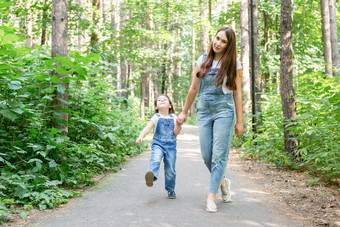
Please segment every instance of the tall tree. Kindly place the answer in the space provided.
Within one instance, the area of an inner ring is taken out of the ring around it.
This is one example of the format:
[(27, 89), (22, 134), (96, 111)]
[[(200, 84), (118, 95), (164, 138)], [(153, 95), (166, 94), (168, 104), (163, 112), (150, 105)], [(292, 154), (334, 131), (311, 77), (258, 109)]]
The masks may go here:
[(244, 92), (243, 99), (243, 109), (246, 116), (246, 117), (249, 115), (250, 111), (251, 94), (250, 93), (250, 84), (249, 63), (249, 45), (248, 24), (248, 0), (241, 0), (240, 24), (241, 34), (241, 60), (243, 68), (243, 73), (242, 88)]
[(48, 20), (47, 16), (47, 12), (50, 7), (50, 4), (47, 3), (47, 0), (44, 0), (42, 16), (42, 24), (41, 41), (41, 45), (45, 45), (46, 39), (47, 20)]
[[(67, 27), (68, 23), (67, 0), (52, 0), (52, 58), (54, 58), (58, 55), (59, 56), (68, 56), (68, 51), (67, 47), (68, 41), (67, 36), (68, 32)], [(59, 74), (55, 71), (52, 73), (60, 77), (60, 81), (58, 85), (59, 89), (56, 89), (55, 94), (56, 95), (53, 101), (53, 105), (55, 109), (56, 115), (61, 117), (57, 117), (52, 123), (55, 128), (62, 129), (62, 135), (67, 137), (68, 133), (68, 125), (67, 127), (68, 119), (68, 113), (61, 111), (64, 109), (68, 108), (67, 104), (69, 99), (68, 89), (70, 85), (62, 80), (66, 75)]]
[(200, 18), (200, 38), (201, 52), (202, 54), (207, 53), (208, 45), (208, 41), (207, 30), (205, 20), (206, 22), (206, 10), (205, 12), (206, 7), (204, 6), (205, 2), (204, 0), (199, 0)]
[(330, 25), (331, 43), (332, 57), (333, 71), (333, 75), (337, 75), (340, 73), (339, 62), (339, 54), (338, 37), (337, 22), (336, 11), (336, 7), (335, 0), (329, 0), (329, 7), (330, 21)]
[(293, 85), (293, 77), (292, 50), (292, 39), (293, 17), (293, 0), (282, 0), (281, 3), (280, 35), (280, 90), (282, 103), (283, 115), (284, 135), (285, 151), (295, 156), (294, 152), (298, 143), (293, 132), (292, 133), (294, 125), (290, 123), (296, 118), (296, 100), (295, 93)]
[[(195, 29), (195, 14), (193, 11), (192, 16), (193, 17), (192, 24), (192, 31), (191, 48), (191, 82), (193, 79), (193, 72), (196, 64), (195, 47), (195, 38), (196, 34)], [(195, 102), (193, 102), (190, 108), (190, 118), (193, 119), (194, 119), (195, 107)]]
[[(258, 4), (257, 0), (253, 0), (253, 5), (249, 6), (253, 8), (253, 15), (251, 15), (253, 18), (253, 37), (252, 37), (254, 41), (254, 50), (250, 50), (254, 55), (254, 65), (252, 66), (253, 72), (255, 79), (255, 111), (258, 117), (256, 117), (255, 124), (255, 130), (256, 132), (259, 124), (260, 124), (261, 118), (260, 120), (261, 106), (260, 102), (261, 100), (261, 81), (259, 71), (259, 63), (258, 42)], [(249, 17), (249, 20), (251, 20), (251, 17)], [(248, 30), (251, 31), (251, 29)], [(253, 87), (252, 85), (251, 88)]]
[(329, 0), (320, 0), (321, 5), (322, 25), (322, 38), (324, 45), (324, 50), (325, 68), (325, 72), (328, 76), (332, 76), (332, 54), (330, 35), (331, 37), (330, 28), (329, 8)]

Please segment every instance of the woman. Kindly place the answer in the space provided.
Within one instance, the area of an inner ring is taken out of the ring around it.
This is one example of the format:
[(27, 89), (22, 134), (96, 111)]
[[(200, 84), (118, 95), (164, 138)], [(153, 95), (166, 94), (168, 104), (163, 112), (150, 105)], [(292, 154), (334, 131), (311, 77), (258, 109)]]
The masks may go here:
[(234, 126), (236, 136), (240, 136), (243, 132), (242, 115), (242, 98), (241, 94), (242, 72), (242, 65), (236, 57), (236, 39), (234, 31), (227, 27), (222, 27), (217, 32), (214, 38), (210, 44), (208, 54), (203, 55), (197, 60), (197, 64), (193, 73), (193, 79), (186, 100), (183, 110), (177, 119), (178, 124), (183, 124), (187, 118), (187, 113), (194, 100), (197, 93), (199, 92), (197, 107), (197, 118), (201, 151), (204, 162), (210, 172), (210, 185), (209, 192), (207, 197), (206, 210), (210, 212), (216, 212), (217, 208), (215, 202), (215, 197), (219, 187), (221, 188), (223, 202), (230, 202), (230, 181), (224, 177)]

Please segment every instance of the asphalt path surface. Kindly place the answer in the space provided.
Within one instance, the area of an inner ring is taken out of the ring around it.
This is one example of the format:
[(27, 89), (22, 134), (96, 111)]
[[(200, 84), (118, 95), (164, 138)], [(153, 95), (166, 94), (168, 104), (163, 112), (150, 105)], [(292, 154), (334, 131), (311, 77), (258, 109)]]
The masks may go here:
[[(72, 199), (65, 207), (57, 209), (44, 218), (37, 221), (29, 226), (57, 226), (64, 227), (73, 226), (126, 226), (130, 227), (141, 226), (145, 227), (162, 226), (166, 227), (179, 226), (233, 226), (237, 227), (250, 226), (300, 226), (291, 221), (284, 214), (280, 213), (279, 204), (273, 204), (266, 199), (269, 195), (261, 190), (243, 173), (235, 168), (227, 168), (226, 176), (231, 180), (231, 189), (232, 193), (231, 202), (224, 204), (219, 191), (216, 197), (217, 213), (210, 213), (205, 210), (205, 204), (209, 183), (209, 173), (202, 160), (200, 152), (197, 126), (183, 125), (183, 133), (178, 136), (178, 150), (176, 168), (177, 173), (176, 186), (177, 199), (168, 199), (164, 186), (164, 175), (162, 163), (158, 181), (155, 182), (153, 187), (146, 187), (144, 177), (147, 170), (150, 154), (149, 150), (138, 156), (128, 160), (117, 173), (111, 173), (107, 175), (95, 186), (84, 192), (82, 197)], [(227, 165), (232, 167), (233, 163), (229, 161)]]

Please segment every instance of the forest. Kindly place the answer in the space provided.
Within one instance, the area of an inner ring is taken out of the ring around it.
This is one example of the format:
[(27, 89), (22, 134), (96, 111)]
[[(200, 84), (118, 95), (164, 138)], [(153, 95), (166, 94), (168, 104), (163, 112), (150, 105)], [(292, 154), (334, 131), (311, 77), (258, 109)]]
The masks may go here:
[[(79, 194), (75, 190), (95, 183), (92, 177), (110, 171), (117, 171), (120, 165), (127, 157), (136, 155), (146, 150), (149, 143), (137, 146), (134, 141), (154, 111), (153, 100), (160, 94), (167, 94), (174, 104), (176, 115), (181, 112), (191, 81), (191, 73), (198, 57), (207, 51), (217, 29), (225, 25), (230, 27), (236, 32), (238, 57), (243, 67), (243, 113), (245, 133), (240, 137), (233, 140), (233, 147), (241, 147), (245, 157), (303, 171), (310, 175), (310, 185), (321, 183), (340, 185), (340, 117), (339, 16), (340, 1), (330, 0), (177, 0), (0, 0), (0, 203), (0, 223), (8, 216), (16, 212), (26, 219), (26, 211), (36, 207), (42, 209), (53, 208)], [(195, 105), (192, 105), (188, 123), (196, 124)]]

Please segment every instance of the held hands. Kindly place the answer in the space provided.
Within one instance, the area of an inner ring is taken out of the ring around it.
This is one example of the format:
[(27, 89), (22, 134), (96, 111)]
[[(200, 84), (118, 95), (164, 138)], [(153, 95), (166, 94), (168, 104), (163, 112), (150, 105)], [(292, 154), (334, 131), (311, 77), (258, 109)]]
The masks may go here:
[(235, 128), (235, 133), (238, 138), (243, 132), (243, 126), (242, 122), (240, 123), (236, 123)]
[(178, 116), (176, 122), (181, 125), (187, 120), (187, 114), (183, 112), (181, 112)]

